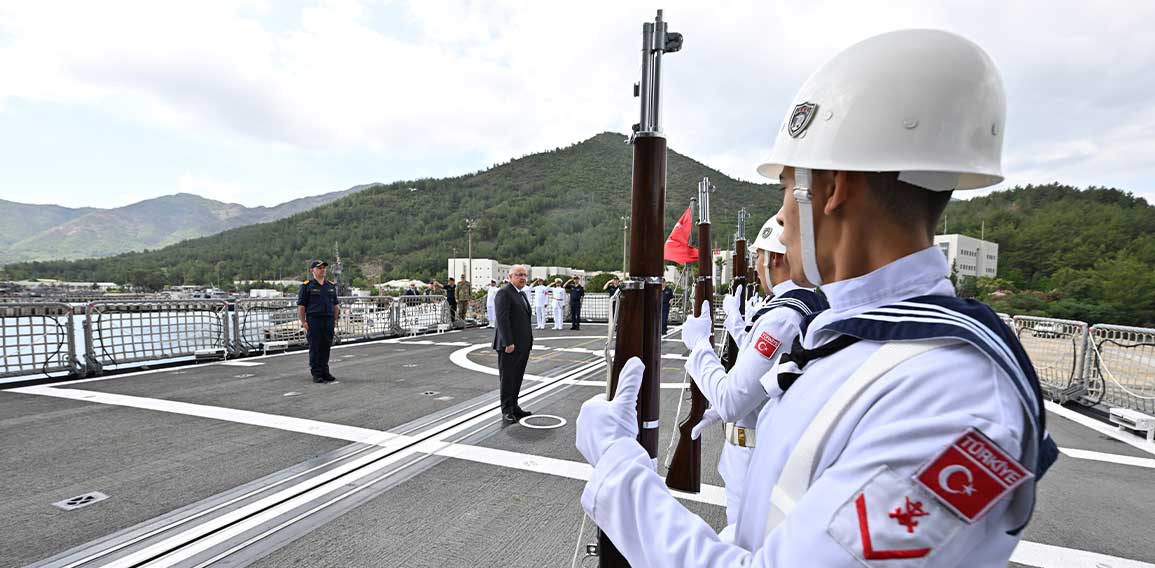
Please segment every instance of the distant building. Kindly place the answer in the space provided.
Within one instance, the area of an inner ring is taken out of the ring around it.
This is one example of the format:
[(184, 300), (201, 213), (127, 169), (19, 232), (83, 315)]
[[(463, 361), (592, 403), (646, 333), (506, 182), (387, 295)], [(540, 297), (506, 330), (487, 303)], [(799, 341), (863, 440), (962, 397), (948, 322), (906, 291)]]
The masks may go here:
[[(491, 279), (500, 283), (508, 278), (512, 264), (504, 264), (492, 259), (484, 258), (472, 258), (472, 273), (468, 278), (471, 283), (478, 285), (487, 284)], [(469, 273), (469, 258), (450, 258), (447, 262), (447, 276), (457, 279), (462, 275)]]
[(944, 254), (948, 263), (958, 276), (979, 277), (995, 277), (997, 273), (998, 259), (998, 244), (959, 234), (947, 234), (934, 236), (934, 242)]
[(48, 288), (61, 289), (74, 292), (97, 291), (107, 291), (111, 289), (120, 287), (116, 283), (110, 282), (76, 282), (64, 281), (53, 279), (38, 279), (34, 280), (15, 281), (14, 284), (28, 288)]
[[(513, 264), (505, 264), (493, 259), (485, 258), (472, 258), (473, 273), (469, 279), (475, 286), (487, 285), (491, 279), (499, 283), (506, 281)], [(588, 278), (601, 272), (557, 266), (533, 266), (528, 265), (529, 269), (529, 278), (531, 282), (535, 279), (540, 278), (544, 279), (549, 276), (556, 275), (562, 275), (568, 277)], [(465, 258), (449, 258), (447, 262), (448, 277), (458, 279), (460, 275), (468, 273), (469, 259)]]
[(234, 286), (239, 287), (247, 286), (257, 284), (265, 284), (282, 288), (290, 286), (299, 286), (308, 276), (303, 274), (301, 279), (285, 279), (263, 280), (238, 280), (234, 281)]
[(249, 298), (272, 298), (281, 297), (283, 293), (279, 290), (254, 288), (249, 290)]

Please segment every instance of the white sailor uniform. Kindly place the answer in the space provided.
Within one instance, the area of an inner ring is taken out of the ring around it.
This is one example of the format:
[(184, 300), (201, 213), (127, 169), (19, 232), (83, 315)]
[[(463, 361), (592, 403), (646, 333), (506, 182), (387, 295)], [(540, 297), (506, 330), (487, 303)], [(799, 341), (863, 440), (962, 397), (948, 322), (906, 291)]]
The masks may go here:
[[(803, 325), (801, 346), (810, 350), (846, 333), (865, 338), (831, 355), (813, 361), (783, 395), (766, 403), (756, 424), (760, 435), (750, 463), (734, 544), (723, 542), (710, 526), (675, 500), (656, 473), (649, 456), (634, 439), (616, 439), (601, 455), (582, 496), (582, 506), (635, 568), (684, 566), (833, 567), (890, 566), (1005, 566), (1034, 505), (1034, 484), (1054, 459), (1056, 448), (1046, 433), (1036, 376), (1018, 342), (985, 305), (954, 299), (944, 256), (934, 247), (907, 256), (862, 277), (823, 286), (831, 307)], [(815, 451), (802, 495), (782, 491), (783, 477), (797, 477), (798, 468), (787, 465), (812, 421), (888, 341), (924, 339), (933, 348), (886, 369), (841, 408)], [(790, 509), (783, 520), (775, 514), (780, 508)]]
[(496, 295), (500, 287), (498, 286), (488, 286), (486, 293), (486, 311), (488, 323), (488, 328), (495, 328), (495, 316), (496, 318), (495, 301)]
[(566, 297), (566, 293), (563, 287), (556, 286), (550, 288), (554, 325), (554, 330), (561, 330), (564, 317), (564, 309)]
[(543, 285), (538, 285), (533, 287), (535, 315), (536, 315), (536, 325), (537, 329), (545, 329), (546, 319), (547, 314), (546, 312), (548, 301), (547, 293), (549, 288)]
[[(769, 395), (759, 380), (775, 366), (782, 353), (789, 350), (798, 334), (802, 318), (827, 308), (826, 301), (814, 291), (801, 288), (788, 280), (772, 288), (774, 299), (753, 316), (753, 324), (740, 339), (738, 358), (728, 373), (708, 341), (702, 341), (692, 350), (686, 363), (687, 370), (724, 424), (726, 439), (717, 467), (725, 483), (727, 523), (733, 526), (737, 521), (746, 469), (756, 441), (755, 426), (759, 412)], [(772, 394), (782, 394), (779, 389)]]

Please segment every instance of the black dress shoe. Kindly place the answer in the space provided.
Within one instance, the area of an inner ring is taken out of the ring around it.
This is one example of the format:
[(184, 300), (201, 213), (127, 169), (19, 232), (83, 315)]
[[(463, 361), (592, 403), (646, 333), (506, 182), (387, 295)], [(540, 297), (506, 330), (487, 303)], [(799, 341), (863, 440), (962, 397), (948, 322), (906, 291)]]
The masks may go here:
[(329, 374), (324, 377), (324, 382), (329, 383), (337, 383), (339, 382), (333, 375)]
[(510, 424), (518, 422), (519, 418), (512, 414), (503, 414), (502, 419), (503, 423)]
[(323, 383), (327, 382), (325, 378), (323, 377), (313, 377), (312, 381), (315, 383)]
[(530, 416), (534, 413), (519, 408), (512, 413), (518, 420), (525, 417)]

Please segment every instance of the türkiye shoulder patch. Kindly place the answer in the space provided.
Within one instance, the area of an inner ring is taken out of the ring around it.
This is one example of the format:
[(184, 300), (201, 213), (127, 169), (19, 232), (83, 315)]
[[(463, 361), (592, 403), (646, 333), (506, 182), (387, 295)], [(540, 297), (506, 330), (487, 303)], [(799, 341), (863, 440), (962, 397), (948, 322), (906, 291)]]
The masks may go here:
[(763, 357), (768, 358), (772, 357), (781, 344), (779, 340), (771, 335), (767, 332), (763, 331), (756, 341), (754, 347)]
[(914, 475), (913, 480), (929, 491), (944, 505), (968, 523), (974, 523), (980, 518), (997, 502), (1034, 475), (994, 442), (975, 428), (968, 428), (960, 438), (942, 450), (936, 458), (925, 465)]
[(886, 466), (880, 466), (862, 488), (854, 493), (836, 512), (828, 528), (828, 533), (865, 566), (874, 567), (913, 568), (926, 566), (936, 549), (946, 543), (965, 524), (923, 489), (908, 478), (900, 476)]

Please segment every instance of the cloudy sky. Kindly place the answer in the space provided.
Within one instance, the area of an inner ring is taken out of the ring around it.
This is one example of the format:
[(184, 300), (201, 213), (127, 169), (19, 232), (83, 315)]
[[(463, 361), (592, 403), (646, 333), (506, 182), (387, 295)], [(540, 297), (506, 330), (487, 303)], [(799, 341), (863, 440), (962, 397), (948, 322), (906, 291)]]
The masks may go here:
[(103, 1), (0, 0), (0, 199), (32, 203), (113, 207), (180, 191), (247, 205), (269, 205), (367, 182), (462, 175), (520, 155), (573, 143), (605, 130), (627, 132), (638, 111), (630, 89), (640, 69), (640, 27), (662, 6), (671, 30), (685, 34), (685, 49), (665, 60), (664, 126), (673, 148), (738, 178), (751, 180), (796, 89), (818, 64), (857, 40), (897, 28), (928, 27), (956, 31), (985, 47), (1002, 70), (1010, 104), (1003, 168), (1009, 185), (1051, 182), (1119, 187), (1155, 201), (1155, 34), (1149, 33), (1155, 2), (1140, 0), (1094, 3), (1083, 0), (944, 1), (902, 0), (879, 2), (826, 1), (602, 2), (383, 0), (290, 1), (286, 0)]

